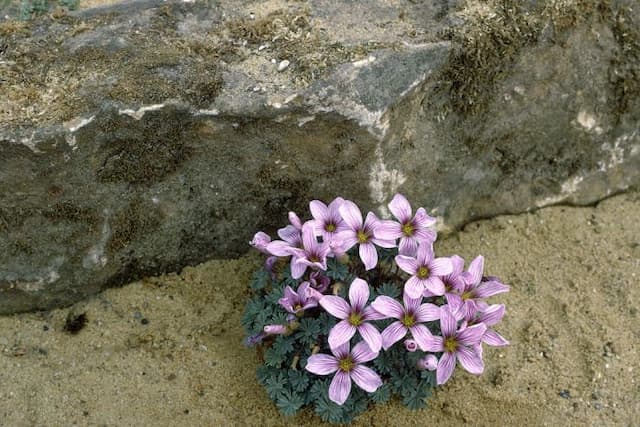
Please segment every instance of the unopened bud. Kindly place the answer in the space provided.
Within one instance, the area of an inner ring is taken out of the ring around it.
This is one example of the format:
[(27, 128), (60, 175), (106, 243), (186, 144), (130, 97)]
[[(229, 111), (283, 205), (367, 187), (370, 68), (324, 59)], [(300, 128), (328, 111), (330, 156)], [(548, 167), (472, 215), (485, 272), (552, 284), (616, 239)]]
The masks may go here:
[(419, 360), (418, 359), (417, 365), (418, 369), (423, 370), (427, 370), (432, 371), (436, 369), (438, 364), (438, 360), (435, 355), (431, 354), (430, 354), (425, 357)]
[(408, 339), (404, 341), (404, 343), (405, 347), (408, 352), (415, 352), (418, 348), (418, 344), (412, 339)]

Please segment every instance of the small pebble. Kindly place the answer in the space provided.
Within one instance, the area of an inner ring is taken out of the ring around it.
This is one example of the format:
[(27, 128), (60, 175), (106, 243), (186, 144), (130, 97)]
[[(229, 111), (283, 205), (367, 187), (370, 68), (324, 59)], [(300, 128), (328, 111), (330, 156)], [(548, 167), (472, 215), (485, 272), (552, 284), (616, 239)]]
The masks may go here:
[(562, 390), (559, 392), (559, 396), (563, 398), (568, 399), (571, 397), (570, 394), (571, 393), (567, 390)]
[(288, 60), (284, 60), (280, 62), (277, 69), (280, 73), (281, 72), (288, 68), (290, 64), (290, 61)]
[(150, 322), (149, 321), (147, 318), (142, 318), (141, 320), (141, 324), (146, 325)]

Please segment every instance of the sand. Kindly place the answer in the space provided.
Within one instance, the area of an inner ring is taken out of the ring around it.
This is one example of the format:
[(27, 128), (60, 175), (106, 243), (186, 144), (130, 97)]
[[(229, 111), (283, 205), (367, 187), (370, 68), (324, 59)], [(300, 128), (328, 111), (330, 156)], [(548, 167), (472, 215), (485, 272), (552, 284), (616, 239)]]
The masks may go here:
[[(509, 348), (487, 348), (485, 353), (486, 373), (478, 378), (458, 369), (450, 382), (435, 391), (426, 410), (410, 411), (396, 401), (371, 408), (353, 423), (359, 426), (422, 425), (437, 426), (470, 425), (637, 426), (640, 413), (640, 337), (638, 305), (640, 301), (640, 193), (631, 193), (610, 198), (593, 207), (550, 207), (534, 213), (500, 217), (469, 224), (463, 231), (436, 242), (438, 255), (486, 256), (486, 272), (500, 277), (513, 288), (509, 294), (493, 297), (507, 305), (507, 314), (497, 330), (511, 341)], [(232, 260), (214, 261), (184, 269), (181, 273), (152, 278), (107, 291), (70, 308), (0, 318), (0, 424), (8, 426), (38, 425), (155, 426), (185, 425), (192, 426), (301, 426), (324, 425), (310, 410), (292, 418), (282, 417), (255, 378), (256, 354), (242, 345), (243, 332), (238, 322), (246, 299), (248, 278), (261, 260), (256, 254)], [(88, 319), (86, 326), (74, 335), (64, 330), (66, 318), (83, 313)]]

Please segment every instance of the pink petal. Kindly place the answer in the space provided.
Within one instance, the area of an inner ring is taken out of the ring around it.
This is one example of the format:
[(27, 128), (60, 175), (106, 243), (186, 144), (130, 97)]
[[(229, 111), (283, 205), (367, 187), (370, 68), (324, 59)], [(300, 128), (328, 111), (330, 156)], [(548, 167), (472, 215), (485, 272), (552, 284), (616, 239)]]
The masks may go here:
[(441, 306), (441, 316), (440, 320), (442, 336), (447, 337), (453, 337), (457, 330), (457, 323), (456, 319), (450, 310), (449, 306)]
[(361, 365), (357, 365), (350, 373), (351, 379), (362, 389), (370, 393), (375, 392), (382, 384), (382, 380), (374, 371), (367, 367)]
[(358, 312), (362, 311), (368, 300), (370, 294), (369, 287), (366, 281), (359, 278), (355, 278), (351, 284), (349, 290), (349, 300), (351, 304), (352, 309)]
[(479, 284), (482, 278), (483, 272), (484, 259), (482, 255), (480, 255), (473, 260), (470, 264), (468, 271), (468, 283), (471, 285), (475, 285)]
[(452, 264), (453, 269), (451, 274), (456, 276), (462, 273), (464, 268), (464, 259), (457, 255), (454, 255), (450, 257)]
[(310, 210), (313, 217), (315, 219), (324, 224), (329, 218), (330, 220), (328, 209), (326, 205), (322, 202), (318, 200), (312, 200), (309, 205)]
[(420, 207), (417, 211), (413, 219), (414, 224), (420, 228), (426, 228), (431, 226), (436, 223), (436, 218), (429, 216), (424, 208)]
[(394, 299), (390, 297), (382, 295), (383, 296), (379, 296), (372, 302), (371, 307), (384, 316), (399, 319), (404, 315), (404, 309), (400, 303)]
[(420, 280), (415, 276), (411, 276), (405, 284), (404, 291), (407, 296), (412, 299), (416, 299), (421, 298), (423, 292), (425, 288), (424, 281)]
[(346, 252), (347, 251), (357, 244), (358, 240), (356, 233), (352, 230), (348, 230), (335, 234), (332, 240), (340, 243), (341, 248)]
[(380, 351), (382, 344), (382, 338), (380, 333), (372, 324), (368, 323), (363, 323), (357, 327), (357, 330), (363, 339), (372, 351), (376, 353)]
[(477, 321), (483, 323), (487, 326), (491, 326), (495, 325), (501, 321), (504, 315), (505, 311), (505, 306), (502, 304), (495, 304), (490, 306), (480, 314)]
[(394, 241), (398, 238), (402, 236), (401, 228), (401, 224), (395, 221), (389, 220), (384, 220), (379, 222), (375, 230), (375, 237), (379, 239), (388, 240), (392, 240)]
[(276, 240), (271, 242), (266, 246), (266, 250), (273, 255), (278, 256), (290, 256), (292, 252), (291, 250), (292, 248), (290, 244), (284, 241), (280, 240)]
[(382, 338), (382, 347), (386, 350), (406, 335), (408, 329), (398, 320), (387, 327), (381, 334)]
[(290, 211), (289, 213), (288, 211), (288, 218), (293, 227), (297, 229), (297, 230), (301, 230), (302, 226), (301, 220), (300, 219), (295, 212)]
[(368, 307), (365, 307), (362, 313), (362, 319), (366, 321), (373, 320), (382, 320), (387, 318), (389, 316), (383, 315), (385, 314), (380, 313), (371, 306), (366, 306)]
[(342, 405), (347, 399), (350, 393), (351, 387), (351, 379), (348, 373), (342, 371), (338, 371), (334, 377), (330, 385), (329, 390), (329, 399), (338, 405)]
[(353, 360), (356, 364), (365, 363), (374, 359), (378, 356), (378, 351), (373, 351), (367, 343), (362, 341), (355, 345), (351, 353)]
[(299, 263), (297, 258), (293, 257), (292, 256), (291, 263), (291, 274), (292, 278), (297, 279), (303, 276), (307, 268), (307, 266), (303, 263)]
[(401, 255), (415, 257), (417, 253), (418, 248), (418, 244), (416, 240), (412, 237), (401, 237), (398, 247), (399, 253)]
[(460, 363), (464, 369), (473, 374), (478, 375), (482, 374), (484, 370), (484, 364), (482, 358), (475, 352), (469, 348), (465, 347), (459, 347), (456, 353), (457, 358)]
[(368, 212), (364, 222), (363, 227), (366, 230), (375, 231), (379, 225), (380, 221), (377, 217), (373, 212)]
[(403, 295), (403, 301), (405, 309), (405, 312), (412, 313), (412, 314), (416, 311), (417, 311), (422, 301), (422, 297), (421, 296), (417, 298), (412, 298), (406, 293), (408, 292), (404, 292)]
[(282, 228), (277, 231), (278, 236), (283, 240), (295, 246), (295, 245), (301, 241), (300, 234), (300, 230), (296, 229), (293, 225), (287, 225), (286, 227)]
[(306, 370), (313, 373), (317, 375), (327, 375), (336, 371), (337, 371), (339, 366), (338, 361), (335, 357), (329, 355), (323, 354), (314, 354), (309, 357), (307, 361), (307, 365), (305, 367)]
[(485, 333), (487, 327), (483, 323), (479, 323), (470, 327), (468, 327), (461, 331), (457, 333), (456, 339), (458, 343), (468, 346), (473, 345), (480, 343), (482, 337)]
[(421, 350), (431, 352), (440, 352), (444, 351), (444, 341), (442, 337), (432, 335), (427, 329), (427, 334), (421, 338), (422, 342), (421, 343)]
[(425, 279), (425, 283), (424, 287), (429, 290), (432, 294), (437, 296), (441, 296), (445, 294), (445, 288), (444, 284), (440, 278), (436, 276), (431, 276)]
[(447, 382), (451, 376), (454, 370), (456, 362), (456, 357), (454, 354), (445, 352), (441, 357), (438, 363), (437, 372), (436, 374), (437, 384), (441, 385)]
[(477, 298), (487, 298), (491, 296), (509, 291), (509, 286), (508, 286), (496, 281), (491, 281), (482, 283), (475, 289), (474, 296)]
[(416, 259), (411, 257), (400, 255), (396, 255), (395, 260), (396, 264), (404, 271), (409, 274), (416, 274), (418, 268), (418, 264)]
[(351, 312), (351, 307), (342, 297), (330, 295), (326, 295), (321, 298), (319, 302), (322, 307), (328, 312), (335, 317), (342, 319), (347, 319)]
[(440, 307), (434, 304), (428, 303), (420, 305), (418, 309), (415, 314), (415, 321), (420, 322), (432, 321), (440, 319)]
[(306, 222), (302, 229), (302, 233), (303, 245), (306, 250), (309, 251), (319, 245), (316, 237), (314, 228), (312, 223)]
[(333, 353), (337, 360), (341, 360), (349, 356), (350, 352), (350, 344), (351, 343), (347, 342), (343, 344), (334, 348), (331, 348), (332, 353)]
[(330, 348), (334, 349), (346, 343), (355, 335), (356, 331), (356, 327), (352, 325), (346, 320), (341, 320), (331, 329), (329, 334), (328, 341)]
[(395, 248), (396, 246), (395, 240), (386, 240), (380, 239), (373, 237), (375, 238), (370, 239), (371, 242), (380, 247), (387, 248)]
[(362, 216), (360, 211), (356, 204), (349, 200), (345, 200), (339, 209), (340, 214), (349, 227), (354, 230), (357, 230), (361, 228), (363, 223)]
[(418, 263), (421, 265), (428, 265), (429, 263), (434, 257), (433, 244), (422, 244), (418, 246), (416, 258)]
[(412, 210), (410, 205), (407, 199), (402, 195), (398, 193), (394, 197), (388, 206), (392, 214), (402, 223), (407, 222), (412, 219)]
[(446, 275), (451, 274), (453, 270), (453, 266), (452, 261), (448, 258), (443, 257), (441, 258), (436, 258), (430, 261), (427, 265), (432, 275), (442, 276)]
[(504, 346), (509, 345), (509, 341), (507, 340), (498, 333), (492, 329), (488, 329), (485, 333), (482, 338), (482, 342), (486, 343), (487, 345), (494, 346)]
[(377, 252), (373, 243), (364, 243), (359, 245), (359, 254), (362, 261), (367, 271), (372, 269), (376, 266), (378, 261), (378, 257)]
[(420, 244), (431, 245), (436, 241), (437, 237), (436, 232), (430, 229), (416, 229), (414, 233), (414, 237)]
[(418, 368), (421, 369), (432, 371), (437, 369), (438, 361), (438, 360), (435, 355), (431, 354), (430, 354), (423, 358), (418, 361)]
[(426, 326), (422, 324), (416, 324), (409, 328), (414, 340), (423, 351), (429, 351), (424, 349), (426, 349), (432, 346), (434, 337)]

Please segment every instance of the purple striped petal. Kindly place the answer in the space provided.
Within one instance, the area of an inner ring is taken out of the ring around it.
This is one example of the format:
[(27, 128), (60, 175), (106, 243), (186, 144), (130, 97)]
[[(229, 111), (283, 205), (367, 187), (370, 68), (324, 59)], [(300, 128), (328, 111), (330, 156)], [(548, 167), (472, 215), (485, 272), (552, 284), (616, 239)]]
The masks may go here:
[(338, 347), (346, 343), (355, 335), (356, 331), (356, 327), (352, 325), (346, 320), (340, 320), (331, 330), (329, 334), (328, 340), (330, 348), (333, 349)]
[(328, 207), (322, 202), (318, 200), (312, 200), (309, 205), (310, 210), (313, 217), (315, 219), (322, 223), (326, 223), (330, 219)]
[(475, 289), (474, 296), (478, 298), (486, 298), (491, 296), (509, 291), (509, 286), (503, 284), (497, 281), (490, 281), (488, 282), (483, 282)]
[(398, 222), (390, 220), (384, 220), (379, 222), (375, 230), (375, 237), (379, 239), (388, 240), (392, 240), (394, 241), (402, 236), (401, 226)]
[(370, 239), (370, 241), (380, 247), (387, 248), (395, 248), (396, 246), (395, 240), (386, 240), (377, 238), (373, 237), (375, 238)]
[(266, 250), (273, 255), (278, 256), (291, 256), (293, 247), (288, 243), (284, 241), (280, 240), (275, 240), (266, 245)]
[(456, 338), (457, 342), (463, 345), (468, 346), (478, 344), (481, 340), (486, 331), (486, 324), (480, 323), (464, 329), (457, 334)]
[(358, 326), (357, 330), (370, 349), (376, 353), (380, 351), (382, 344), (382, 338), (380, 332), (371, 324), (365, 322)]
[(370, 393), (374, 392), (382, 385), (382, 381), (380, 377), (371, 369), (365, 366), (357, 365), (350, 373), (351, 379), (362, 389)]
[(445, 294), (445, 288), (444, 284), (440, 278), (436, 276), (429, 276), (425, 281), (424, 287), (430, 291), (434, 295), (441, 296)]
[(487, 327), (495, 325), (501, 321), (505, 313), (505, 305), (501, 304), (495, 304), (490, 306), (485, 310), (481, 312), (477, 320), (479, 322), (484, 323)]
[(326, 295), (318, 301), (322, 307), (328, 312), (335, 317), (342, 319), (347, 319), (351, 312), (351, 307), (343, 298), (336, 296), (330, 295)]
[(509, 345), (509, 341), (507, 340), (498, 333), (491, 329), (487, 329), (485, 333), (482, 338), (482, 342), (486, 343), (487, 345), (494, 346), (504, 346)]
[(484, 259), (482, 255), (477, 256), (470, 264), (468, 271), (468, 278), (467, 280), (469, 284), (474, 285), (479, 284), (482, 278), (484, 265)]
[(420, 244), (431, 245), (436, 241), (437, 237), (436, 232), (430, 229), (418, 229), (414, 231), (414, 237)]
[(296, 229), (293, 225), (287, 225), (286, 227), (282, 228), (277, 231), (278, 236), (284, 241), (294, 246), (301, 242), (300, 230)]
[(439, 361), (436, 374), (437, 384), (441, 385), (447, 382), (451, 376), (454, 370), (456, 361), (456, 356), (453, 354), (445, 352), (441, 357)]
[(334, 377), (330, 385), (329, 390), (329, 399), (338, 405), (342, 405), (347, 399), (350, 393), (351, 387), (351, 379), (348, 373), (342, 371), (338, 371)]
[(420, 228), (426, 228), (431, 226), (436, 223), (436, 218), (429, 216), (424, 208), (420, 207), (416, 212), (415, 217), (414, 215), (413, 221), (416, 226)]
[(349, 300), (351, 304), (352, 309), (358, 312), (362, 311), (368, 300), (370, 294), (369, 287), (366, 281), (359, 278), (355, 278), (351, 284), (349, 290)]
[(452, 273), (453, 269), (453, 264), (449, 258), (442, 257), (440, 258), (436, 258), (431, 260), (427, 265), (432, 275), (442, 276), (447, 275)]
[(416, 259), (411, 257), (400, 255), (396, 255), (395, 260), (396, 264), (404, 271), (409, 274), (416, 274), (418, 267), (418, 263)]
[(453, 337), (457, 330), (457, 322), (455, 316), (451, 312), (449, 307), (445, 305), (441, 307), (441, 315), (440, 322), (442, 335), (445, 337)]
[(401, 304), (393, 298), (382, 295), (384, 296), (379, 296), (372, 302), (371, 306), (379, 313), (387, 317), (399, 319), (404, 315), (405, 311)]
[(429, 332), (428, 336), (424, 337), (422, 345), (420, 349), (426, 352), (440, 352), (444, 351), (444, 341), (442, 337), (433, 335)]
[(416, 324), (409, 329), (414, 339), (418, 345), (423, 351), (433, 343), (433, 336), (429, 330), (425, 325), (421, 324)]
[(307, 268), (307, 265), (298, 262), (298, 258), (292, 257), (291, 262), (291, 274), (292, 278), (297, 279), (303, 276)]
[(456, 276), (462, 273), (464, 268), (464, 259), (457, 255), (454, 255), (450, 257), (452, 264), (453, 269), (451, 274), (455, 276)]
[(382, 347), (386, 350), (406, 335), (408, 329), (398, 320), (387, 327), (381, 334), (382, 338)]
[(406, 312), (414, 314), (418, 309), (422, 301), (422, 297), (416, 298), (412, 298), (406, 293), (408, 292), (404, 292), (403, 296), (404, 310)]
[(467, 347), (459, 347), (456, 353), (457, 358), (460, 363), (464, 369), (473, 374), (478, 375), (482, 374), (484, 370), (484, 364), (482, 358), (476, 352), (471, 349)]
[(378, 352), (373, 351), (366, 342), (362, 341), (355, 345), (351, 353), (352, 358), (354, 363), (358, 364), (365, 363), (374, 359), (378, 356)]
[(376, 266), (378, 261), (378, 257), (377, 252), (373, 243), (364, 243), (359, 245), (359, 254), (362, 261), (367, 271), (372, 269)]
[(405, 223), (412, 219), (412, 209), (407, 199), (402, 195), (398, 193), (394, 197), (388, 205), (390, 211), (401, 223)]
[(350, 344), (347, 342), (335, 348), (331, 348), (331, 350), (336, 359), (341, 360), (349, 356), (350, 352)]
[(349, 200), (345, 200), (342, 204), (339, 209), (340, 214), (349, 227), (353, 230), (357, 230), (361, 228), (363, 223), (362, 215), (359, 209), (356, 204)]
[(307, 365), (305, 367), (306, 370), (317, 375), (327, 375), (337, 371), (339, 366), (338, 360), (334, 357), (329, 355), (323, 354), (314, 354), (309, 357), (307, 361)]
[(409, 298), (414, 299), (421, 298), (423, 292), (425, 288), (425, 281), (417, 278), (417, 276), (411, 276), (405, 284), (404, 291)]
[(366, 306), (362, 312), (362, 320), (368, 321), (371, 320), (380, 320), (385, 319), (389, 316), (387, 316), (381, 313), (376, 310), (371, 306)]
[(415, 318), (416, 322), (421, 322), (432, 321), (440, 319), (440, 307), (430, 303), (426, 303), (421, 305), (420, 305), (418, 309), (415, 313)]
[(429, 265), (429, 263), (434, 257), (433, 245), (429, 244), (421, 244), (418, 248), (416, 257), (417, 261), (420, 265)]
[(416, 240), (412, 237), (401, 237), (398, 247), (399, 253), (400, 255), (409, 256), (411, 257), (416, 256), (418, 248), (418, 244)]
[(302, 231), (303, 247), (308, 251), (313, 250), (318, 244), (317, 238), (316, 238), (312, 222), (306, 222), (303, 226)]

